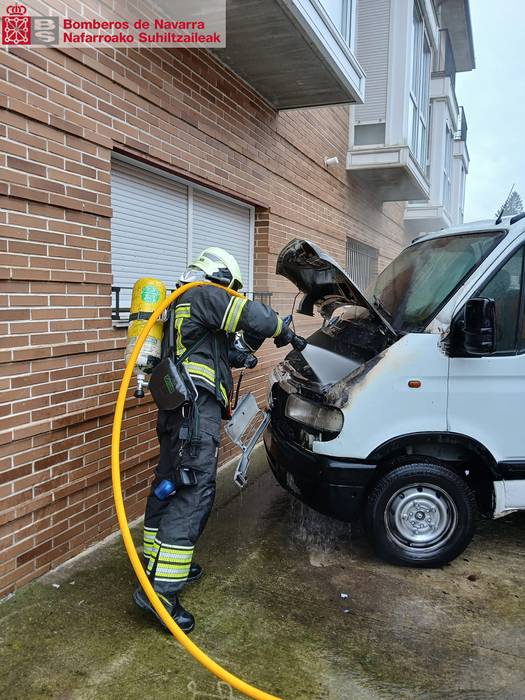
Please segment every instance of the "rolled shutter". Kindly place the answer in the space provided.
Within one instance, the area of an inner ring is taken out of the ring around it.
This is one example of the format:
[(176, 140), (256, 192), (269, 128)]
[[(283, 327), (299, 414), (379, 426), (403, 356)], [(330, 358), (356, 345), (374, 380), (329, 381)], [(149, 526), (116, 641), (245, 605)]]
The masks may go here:
[[(173, 288), (178, 277), (185, 268), (187, 259), (188, 201), (188, 187), (163, 176), (120, 161), (114, 161), (112, 172), (112, 260), (113, 286), (132, 287), (138, 278), (148, 276), (161, 279), (169, 290)], [(129, 307), (131, 291), (121, 290), (120, 306)]]
[[(204, 191), (190, 183), (186, 184), (155, 171), (116, 158), (112, 165), (112, 259), (113, 287), (120, 287), (119, 304), (120, 310), (130, 308), (131, 288), (138, 278), (149, 276), (161, 279), (169, 290), (174, 288), (189, 259), (196, 257), (204, 248), (212, 246), (223, 247), (237, 258), (243, 277), (245, 290), (250, 290), (251, 244), (251, 208)], [(118, 318), (124, 322), (127, 316), (124, 311)], [(191, 255), (187, 256), (189, 241), (191, 241)], [(116, 293), (113, 301), (116, 307)]]
[(193, 195), (192, 248), (192, 257), (196, 257), (205, 247), (216, 246), (223, 248), (235, 256), (239, 264), (243, 278), (245, 291), (250, 291), (250, 259), (251, 255), (250, 224), (250, 211), (248, 207), (238, 205), (195, 189)]

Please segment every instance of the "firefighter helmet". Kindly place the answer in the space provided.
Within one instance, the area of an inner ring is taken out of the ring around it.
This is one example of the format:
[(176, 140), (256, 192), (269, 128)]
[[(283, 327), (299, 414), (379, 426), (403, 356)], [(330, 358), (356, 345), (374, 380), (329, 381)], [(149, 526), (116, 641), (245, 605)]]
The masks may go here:
[(202, 252), (188, 267), (179, 280), (184, 283), (204, 278), (235, 290), (241, 289), (243, 285), (242, 274), (238, 263), (232, 255), (223, 249), (216, 247), (209, 247)]

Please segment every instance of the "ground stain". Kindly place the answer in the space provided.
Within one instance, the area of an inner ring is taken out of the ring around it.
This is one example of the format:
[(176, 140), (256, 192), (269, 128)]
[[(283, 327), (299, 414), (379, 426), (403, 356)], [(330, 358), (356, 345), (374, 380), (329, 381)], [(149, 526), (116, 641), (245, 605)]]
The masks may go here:
[[(198, 618), (192, 639), (221, 664), (244, 679), (286, 700), (377, 700), (400, 698), (482, 700), (495, 697), (511, 700), (525, 696), (525, 613), (522, 599), (525, 581), (525, 516), (516, 515), (499, 522), (482, 522), (477, 536), (465, 556), (438, 570), (418, 570), (393, 567), (377, 560), (357, 527), (341, 524), (305, 510), (278, 487), (270, 474), (265, 474), (244, 493), (213, 513), (197, 552), (206, 574), (201, 582), (185, 591), (183, 602)], [(112, 700), (238, 698), (189, 657), (174, 640), (131, 603), (134, 576), (120, 541), (102, 548), (75, 564), (28, 586), (0, 606), (0, 694), (3, 699)]]

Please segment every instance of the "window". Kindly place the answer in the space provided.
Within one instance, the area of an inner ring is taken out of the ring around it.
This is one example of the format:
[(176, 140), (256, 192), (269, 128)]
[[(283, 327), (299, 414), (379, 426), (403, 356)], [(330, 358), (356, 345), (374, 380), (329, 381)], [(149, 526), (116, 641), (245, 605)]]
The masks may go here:
[(458, 200), (458, 222), (459, 224), (463, 223), (464, 219), (464, 209), (465, 193), (465, 189), (466, 173), (464, 165), (462, 163), (461, 167), (460, 172)]
[(240, 266), (246, 291), (251, 291), (251, 270), (253, 263), (253, 211), (252, 207), (170, 175), (159, 169), (142, 167), (131, 161), (115, 159), (112, 164), (112, 190), (111, 253), (113, 280), (113, 320), (126, 322), (134, 282), (141, 277), (150, 276), (162, 280), (169, 291), (174, 288), (178, 278), (188, 263), (205, 247), (216, 246), (225, 248), (235, 256)]
[(448, 124), (447, 123), (445, 134), (445, 151), (443, 173), (443, 189), (444, 205), (447, 212), (451, 212), (452, 180), (453, 154), (453, 134)]
[(383, 270), (377, 280), (373, 292), (388, 315), (395, 329), (404, 332), (423, 330), (455, 290), (489, 254), (501, 240), (501, 234), (487, 233), (484, 232), (451, 236), (441, 236), (414, 244), (408, 247)]
[(523, 246), (507, 261), (482, 289), (478, 292), (476, 296), (492, 299), (496, 302), (496, 352), (513, 352), (516, 348), (516, 341), (520, 314), (523, 266)]
[(352, 13), (355, 0), (322, 0), (322, 3), (332, 21), (347, 43), (351, 46), (352, 42), (353, 20)]
[(365, 290), (376, 279), (378, 270), (378, 249), (350, 238), (347, 239), (346, 260), (346, 270), (348, 274), (361, 290)]
[(431, 50), (422, 15), (417, 2), (415, 2), (413, 12), (412, 41), (411, 84), (409, 100), (409, 142), (412, 153), (425, 173), (426, 173), (429, 138), (428, 134), (429, 112), (430, 98), (429, 100), (431, 61)]

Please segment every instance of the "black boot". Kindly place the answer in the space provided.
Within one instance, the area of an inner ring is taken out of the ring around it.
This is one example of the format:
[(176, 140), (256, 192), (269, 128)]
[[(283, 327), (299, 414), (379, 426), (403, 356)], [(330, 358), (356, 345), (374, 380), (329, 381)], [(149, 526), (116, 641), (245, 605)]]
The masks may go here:
[[(195, 623), (193, 615), (182, 607), (176, 594), (169, 598), (157, 592), (158, 596), (166, 609), (168, 613), (183, 631), (188, 634), (194, 629)], [(133, 599), (137, 606), (144, 610), (153, 613), (163, 626), (165, 626), (163, 622), (151, 604), (143, 589), (140, 587), (135, 590), (133, 595)]]
[(190, 568), (189, 574), (188, 576), (187, 583), (192, 583), (196, 582), (202, 578), (204, 572), (202, 568), (198, 563), (192, 562)]

